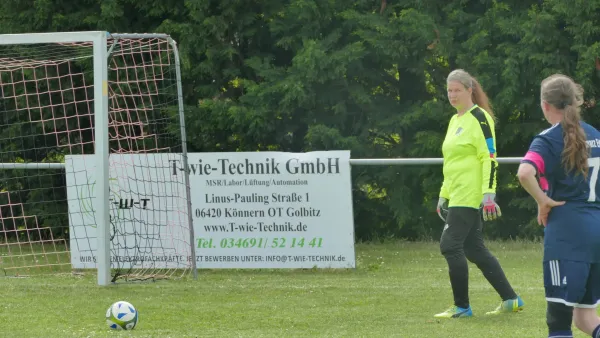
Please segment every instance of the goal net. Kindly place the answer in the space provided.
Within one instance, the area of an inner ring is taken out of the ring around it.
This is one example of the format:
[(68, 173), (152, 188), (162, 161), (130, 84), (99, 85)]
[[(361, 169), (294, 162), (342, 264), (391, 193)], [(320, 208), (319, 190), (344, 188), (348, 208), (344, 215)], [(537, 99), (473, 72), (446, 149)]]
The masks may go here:
[(176, 43), (168, 35), (130, 34), (112, 34), (95, 40), (82, 33), (81, 38), (72, 33), (23, 34), (20, 39), (0, 34), (0, 267), (4, 275), (10, 276), (49, 272), (85, 271), (89, 269), (106, 269), (111, 281), (179, 277), (195, 270), (189, 195), (189, 179), (187, 171), (173, 173), (174, 163), (180, 168), (187, 167), (179, 64)]

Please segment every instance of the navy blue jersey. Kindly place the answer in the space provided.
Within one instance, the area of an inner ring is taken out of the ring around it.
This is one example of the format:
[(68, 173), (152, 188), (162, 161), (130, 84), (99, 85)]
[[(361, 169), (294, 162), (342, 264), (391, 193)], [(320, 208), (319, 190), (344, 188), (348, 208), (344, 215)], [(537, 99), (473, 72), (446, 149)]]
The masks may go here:
[(563, 129), (561, 124), (557, 124), (537, 135), (532, 142), (528, 152), (522, 161), (533, 165), (536, 169), (540, 186), (550, 198), (556, 201), (566, 201), (565, 205), (553, 208), (549, 214), (544, 242), (544, 260), (558, 260), (563, 259), (593, 263), (600, 262), (600, 183), (598, 176), (600, 169), (600, 132), (585, 122), (580, 123), (587, 136), (587, 143), (591, 152), (588, 160), (589, 170), (587, 178), (576, 172), (567, 172), (562, 163), (562, 154), (564, 146)]

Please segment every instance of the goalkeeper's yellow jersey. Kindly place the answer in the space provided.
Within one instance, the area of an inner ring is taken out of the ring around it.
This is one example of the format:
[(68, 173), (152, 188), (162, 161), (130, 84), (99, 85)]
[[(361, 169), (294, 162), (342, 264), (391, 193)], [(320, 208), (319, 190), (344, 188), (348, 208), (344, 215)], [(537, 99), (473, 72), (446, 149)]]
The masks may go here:
[(496, 187), (496, 173), (498, 164), (496, 158), (496, 146), (494, 124), (493, 118), (481, 107), (474, 105), (471, 109), (459, 117), (457, 113), (451, 118), (445, 139), (442, 146), (442, 151), (444, 160), (443, 165), (444, 179), (439, 196), (449, 200), (449, 207), (466, 207), (479, 208), (483, 198), (483, 193), (495, 193)]

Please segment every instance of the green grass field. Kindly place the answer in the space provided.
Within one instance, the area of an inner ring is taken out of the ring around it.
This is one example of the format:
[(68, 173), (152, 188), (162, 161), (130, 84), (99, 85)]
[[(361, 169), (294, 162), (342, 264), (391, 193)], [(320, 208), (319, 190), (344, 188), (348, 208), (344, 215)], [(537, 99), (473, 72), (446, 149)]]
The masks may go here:
[[(475, 317), (467, 319), (437, 320), (431, 316), (446, 309), (452, 302), (445, 260), (439, 253), (437, 243), (358, 244), (356, 248), (357, 270), (248, 271), (244, 270), (201, 271), (198, 280), (176, 280), (98, 287), (94, 276), (50, 275), (19, 278), (0, 278), (2, 293), (0, 319), (2, 336), (11, 337), (288, 337), (294, 336), (361, 337), (546, 337), (545, 304), (542, 282), (541, 244), (523, 243), (493, 243), (489, 246), (500, 261), (513, 285), (526, 302), (526, 309), (521, 313), (492, 317), (483, 314), (499, 305), (499, 298), (475, 266), (471, 264), (470, 295)], [(135, 330), (124, 332), (110, 331), (104, 323), (104, 314), (109, 305), (116, 300), (128, 300), (138, 308), (140, 320)], [(574, 328), (576, 338), (586, 336)]]

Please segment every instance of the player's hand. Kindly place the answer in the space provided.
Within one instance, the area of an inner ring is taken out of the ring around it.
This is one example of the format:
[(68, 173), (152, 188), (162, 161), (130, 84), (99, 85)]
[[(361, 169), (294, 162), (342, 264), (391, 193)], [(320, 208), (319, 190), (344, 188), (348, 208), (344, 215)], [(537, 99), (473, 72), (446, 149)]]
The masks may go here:
[(501, 210), (499, 206), (495, 201), (495, 193), (486, 193), (483, 198), (482, 205), (482, 209), (483, 219), (486, 221), (494, 220), (501, 217)]
[(538, 215), (537, 219), (539, 225), (543, 225), (545, 227), (547, 224), (547, 220), (550, 210), (554, 207), (563, 205), (566, 203), (563, 201), (555, 201), (548, 197), (542, 201), (537, 203), (538, 205)]
[(437, 212), (439, 217), (445, 222), (446, 222), (446, 216), (448, 212), (448, 201), (446, 198), (440, 197), (439, 198), (437, 206)]

